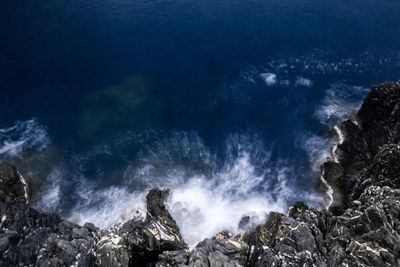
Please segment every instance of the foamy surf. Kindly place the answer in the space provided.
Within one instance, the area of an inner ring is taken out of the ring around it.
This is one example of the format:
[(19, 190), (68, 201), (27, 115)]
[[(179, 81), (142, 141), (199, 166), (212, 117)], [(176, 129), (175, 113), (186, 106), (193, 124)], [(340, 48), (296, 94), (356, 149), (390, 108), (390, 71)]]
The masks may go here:
[[(275, 177), (271, 181), (274, 185), (266, 185), (265, 183), (268, 178), (261, 175), (257, 175), (255, 171), (255, 167), (250, 163), (248, 155), (245, 154), (236, 160), (229, 168), (223, 168), (209, 179), (205, 177), (198, 177), (190, 179), (187, 183), (174, 189), (171, 198), (168, 203), (171, 213), (180, 227), (184, 237), (188, 244), (193, 246), (205, 238), (224, 230), (236, 233), (240, 230), (238, 226), (241, 219), (246, 215), (251, 215), (254, 223), (260, 223), (265, 219), (266, 213), (273, 210), (275, 211), (284, 212), (287, 208), (286, 200), (292, 191), (285, 183), (288, 177)], [(263, 187), (269, 187), (270, 191), (274, 191), (278, 193), (277, 198), (270, 197), (266, 191), (259, 192), (258, 190)], [(282, 173), (277, 176), (286, 174)]]
[(45, 127), (38, 122), (37, 119), (34, 118), (29, 120), (23, 121), (18, 121), (12, 126), (0, 129), (0, 157), (3, 159), (18, 156), (22, 152), (28, 150), (34, 150), (41, 151), (45, 149), (49, 144), (50, 140)]
[[(124, 185), (114, 186), (99, 190), (93, 185), (82, 183), (78, 190), (80, 196), (80, 204), (73, 208), (70, 219), (81, 224), (91, 220), (99, 226), (108, 226), (112, 224), (122, 222), (136, 214), (137, 209), (144, 210), (144, 192), (154, 187), (169, 187), (173, 190), (171, 196), (167, 202), (167, 206), (178, 225), (185, 240), (191, 247), (206, 238), (224, 230), (236, 233), (242, 230), (238, 228), (240, 220), (247, 215), (251, 217), (251, 221), (247, 227), (260, 223), (265, 219), (266, 213), (273, 210), (283, 212), (287, 210), (287, 201), (299, 193), (297, 189), (291, 187), (289, 181), (294, 178), (289, 167), (271, 162), (269, 151), (263, 147), (258, 138), (244, 135), (234, 135), (227, 138), (225, 162), (219, 166), (216, 155), (210, 152), (201, 139), (193, 133), (176, 132), (160, 140), (141, 153), (141, 163), (135, 167), (129, 165), (124, 175)], [(147, 189), (139, 191), (131, 186), (140, 183), (147, 183)], [(262, 170), (257, 170), (254, 159), (269, 165)], [(178, 159), (186, 160), (186, 165), (182, 165)]]

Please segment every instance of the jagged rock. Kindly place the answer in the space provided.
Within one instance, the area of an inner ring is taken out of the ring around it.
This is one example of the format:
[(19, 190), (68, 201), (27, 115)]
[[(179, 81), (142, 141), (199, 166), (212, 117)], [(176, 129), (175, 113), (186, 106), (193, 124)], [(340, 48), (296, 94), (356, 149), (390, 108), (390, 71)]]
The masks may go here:
[(345, 211), (345, 209), (341, 206), (333, 205), (331, 206), (330, 206), (328, 210), (330, 214), (335, 215), (333, 216), (338, 216), (342, 215)]
[(93, 256), (91, 253), (95, 240), (89, 236), (87, 239), (80, 239), (69, 241), (65, 239), (61, 236), (57, 234), (51, 234), (47, 239), (42, 248), (40, 249), (36, 263), (37, 266), (83, 266), (88, 267), (92, 265), (93, 260)]
[(148, 214), (153, 217), (160, 217), (160, 218), (164, 217), (168, 219), (173, 220), (172, 216), (171, 216), (166, 207), (164, 201), (169, 197), (170, 193), (170, 189), (161, 190), (159, 189), (152, 189), (147, 193), (146, 198), (146, 203)]
[(131, 261), (130, 257), (130, 253), (125, 245), (125, 241), (121, 237), (111, 233), (107, 236), (105, 236), (96, 244), (95, 253), (96, 258), (95, 265), (99, 267), (127, 266), (129, 266), (130, 261)]
[(229, 239), (234, 235), (231, 232), (227, 231), (223, 231), (217, 234), (213, 237), (212, 238), (213, 240), (217, 239), (222, 240)]
[(80, 226), (76, 224), (69, 221), (62, 221), (59, 225), (59, 232), (67, 239), (72, 239), (72, 233), (73, 229), (77, 228), (81, 227)]
[(162, 250), (176, 250), (188, 248), (182, 237), (179, 228), (167, 209), (164, 203), (165, 199), (170, 195), (170, 189), (162, 190), (156, 189), (152, 189), (147, 193), (146, 199), (148, 214), (146, 220), (146, 229), (154, 238), (154, 244)]
[(85, 228), (75, 228), (73, 229), (72, 230), (72, 238), (75, 239), (83, 239), (87, 238), (90, 234), (88, 230)]
[(308, 207), (305, 203), (301, 202), (296, 202), (292, 208), (290, 208), (289, 212), (289, 216), (293, 218), (297, 218), (298, 217), (302, 214), (307, 210), (309, 209)]
[(275, 212), (272, 212), (269, 216), (265, 224), (256, 227), (255, 231), (251, 233), (244, 237), (245, 241), (251, 246), (261, 247), (266, 246), (273, 247), (275, 244), (275, 240), (278, 234), (280, 223), (281, 225), (281, 219), (283, 215)]
[(124, 239), (131, 258), (132, 265), (139, 266), (149, 263), (155, 264), (158, 260), (158, 255), (166, 251), (182, 250), (188, 248), (180, 233), (179, 228), (167, 209), (164, 203), (165, 198), (169, 195), (169, 190), (164, 190), (154, 189), (148, 192), (146, 199), (147, 207), (147, 214), (145, 219), (138, 217), (134, 217), (123, 224), (117, 229), (116, 233)]
[(78, 248), (66, 240), (62, 239), (58, 235), (53, 235), (46, 241), (46, 245), (39, 251), (39, 255), (36, 264), (38, 266), (71, 266), (74, 262), (75, 258), (78, 254)]
[(159, 256), (159, 261), (156, 266), (160, 267), (163, 266), (172, 266), (187, 265), (189, 260), (189, 255), (187, 250), (179, 250), (177, 251), (165, 251), (161, 254)]
[(326, 181), (330, 184), (335, 184), (339, 182), (339, 180), (343, 175), (343, 170), (342, 166), (338, 163), (333, 161), (327, 161), (322, 164), (322, 175)]
[(18, 172), (16, 168), (8, 164), (0, 163), (0, 201), (4, 203), (4, 202), (9, 203), (27, 203), (29, 198), (29, 192), (28, 187), (22, 175)]
[(364, 133), (368, 142), (368, 146), (373, 155), (377, 153), (380, 147), (387, 143), (397, 143), (400, 136), (398, 131), (399, 127), (399, 122), (400, 86), (400, 82), (394, 83), (386, 83), (373, 87), (371, 91), (363, 103), (358, 113), (358, 118)]
[(96, 230), (96, 228), (94, 224), (89, 222), (88, 222), (84, 224), (84, 227), (90, 231), (91, 232), (95, 232)]
[[(206, 239), (199, 243), (191, 254), (189, 258), (189, 266), (198, 266), (195, 264), (202, 264), (206, 266), (244, 266), (246, 263), (249, 251), (249, 246), (244, 242), (240, 242), (228, 239)], [(211, 265), (213, 261), (215, 265)]]
[[(340, 200), (341, 203), (334, 203), (337, 204), (343, 203), (348, 206), (352, 199), (353, 188), (358, 181), (360, 172), (367, 166), (372, 159), (372, 156), (369, 150), (368, 145), (363, 132), (355, 122), (348, 120), (339, 124), (337, 128), (343, 139), (341, 143), (336, 146), (334, 153), (342, 171), (340, 178), (335, 181), (330, 172), (323, 177), (336, 189), (337, 193), (344, 197)], [(323, 164), (323, 168), (327, 165)]]
[(400, 188), (400, 163), (400, 145), (396, 144), (388, 144), (381, 147), (378, 152), (369, 168), (369, 174), (371, 181), (372, 185), (389, 186), (395, 188)]
[(357, 199), (363, 192), (366, 188), (372, 185), (387, 186), (394, 188), (400, 188), (400, 175), (399, 177), (400, 169), (398, 163), (400, 159), (400, 145), (394, 144), (386, 144), (381, 147), (370, 165), (363, 169), (359, 176), (357, 181), (354, 184), (349, 192), (350, 199)]
[(147, 208), (148, 212), (146, 220), (148, 222), (147, 229), (155, 238), (156, 240), (160, 242), (160, 247), (166, 247), (162, 250), (170, 250), (183, 249), (187, 247), (182, 237), (178, 226), (175, 221), (170, 214), (165, 205), (164, 202), (170, 193), (170, 189), (162, 190), (157, 189), (153, 189), (148, 192), (146, 198)]

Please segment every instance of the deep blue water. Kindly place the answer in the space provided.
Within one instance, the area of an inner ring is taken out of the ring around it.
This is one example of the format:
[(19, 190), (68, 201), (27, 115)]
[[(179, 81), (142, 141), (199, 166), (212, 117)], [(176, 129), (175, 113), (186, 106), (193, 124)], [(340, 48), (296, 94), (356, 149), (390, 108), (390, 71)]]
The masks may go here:
[[(184, 220), (202, 214), (205, 223), (214, 225), (207, 234), (225, 227), (223, 218), (210, 222), (207, 201), (223, 203), (220, 208), (229, 217), (241, 216), (226, 211), (228, 206), (243, 213), (264, 209), (284, 211), (293, 200), (303, 200), (318, 207), (325, 199), (317, 189), (318, 165), (329, 153), (329, 148), (335, 141), (329, 130), (337, 122), (352, 116), (372, 84), (400, 79), (400, 2), (396, 0), (378, 1), (372, 0), (326, 1), (314, 0), (194, 1), (56, 0), (7, 0), (0, 3), (0, 153), (2, 160), (9, 161), (22, 169), (33, 190), (33, 205), (42, 210), (55, 212), (78, 221), (94, 220), (103, 226), (114, 222), (113, 216), (125, 214), (142, 202), (144, 190), (156, 186), (173, 186), (177, 191), (170, 205), (182, 228), (194, 222)], [(187, 199), (188, 195), (198, 196), (197, 200)]]

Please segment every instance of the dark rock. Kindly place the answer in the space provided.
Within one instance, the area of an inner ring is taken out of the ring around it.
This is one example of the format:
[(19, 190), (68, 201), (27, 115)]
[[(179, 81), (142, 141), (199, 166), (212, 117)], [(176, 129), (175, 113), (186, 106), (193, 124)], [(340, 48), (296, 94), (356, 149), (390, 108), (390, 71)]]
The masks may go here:
[(62, 239), (58, 235), (53, 235), (46, 241), (46, 245), (40, 250), (37, 262), (37, 266), (70, 266), (74, 264), (75, 258), (79, 254), (78, 248), (66, 240)]
[(358, 113), (358, 118), (367, 140), (369, 149), (373, 155), (377, 153), (380, 147), (387, 143), (391, 143), (391, 140), (395, 141), (399, 139), (399, 132), (397, 131), (399, 123), (400, 85), (399, 81), (396, 83), (387, 83), (376, 86), (372, 88), (370, 93), (364, 101)]
[(360, 171), (371, 161), (372, 157), (369, 150), (368, 145), (363, 132), (352, 120), (348, 120), (339, 124), (337, 127), (344, 139), (342, 143), (338, 144), (335, 152), (339, 162), (340, 166), (345, 174), (350, 175), (358, 174), (359, 170)]
[(76, 224), (69, 221), (62, 221), (59, 225), (59, 232), (64, 236), (68, 238), (66, 239), (71, 239), (72, 237), (72, 232), (74, 228), (80, 228), (80, 226)]
[(213, 262), (216, 264), (222, 264), (220, 265), (212, 265), (215, 266), (243, 266), (246, 264), (249, 252), (249, 245), (244, 242), (240, 242), (227, 239), (218, 239), (214, 238), (212, 239), (206, 239), (199, 243), (195, 249), (191, 254), (189, 258), (189, 265), (192, 266), (203, 265), (208, 266), (208, 262)]
[(357, 179), (352, 185), (348, 191), (349, 200), (356, 199), (363, 193), (366, 188), (372, 185), (387, 186), (394, 188), (400, 188), (400, 168), (398, 163), (400, 159), (400, 146), (396, 144), (386, 144), (381, 147), (376, 155), (370, 165), (363, 169), (357, 177)]
[(180, 250), (178, 251), (165, 251), (161, 254), (159, 256), (159, 261), (156, 266), (173, 266), (186, 265), (188, 264), (189, 256), (188, 252), (185, 250)]
[(163, 190), (157, 189), (153, 189), (148, 192), (146, 196), (146, 200), (147, 210), (149, 215), (155, 217), (165, 217), (169, 219), (173, 220), (168, 211), (164, 203), (167, 199), (170, 194), (170, 190), (169, 189)]
[[(154, 236), (154, 243), (159, 243), (159, 247), (163, 250), (176, 250), (188, 248), (182, 237), (178, 226), (175, 221), (170, 214), (165, 205), (164, 202), (170, 194), (170, 189), (162, 190), (157, 189), (153, 189), (148, 192), (146, 198), (146, 202), (147, 206), (148, 214), (146, 218), (146, 229), (153, 238)], [(168, 239), (164, 239), (163, 236), (169, 237)]]
[(95, 248), (96, 256), (95, 265), (101, 267), (126, 266), (128, 266), (131, 260), (131, 257), (128, 249), (125, 245), (124, 239), (116, 235), (110, 233), (109, 235), (104, 237), (100, 239)]
[(379, 150), (372, 163), (370, 167), (368, 168), (371, 181), (373, 185), (385, 186), (389, 186), (393, 188), (400, 188), (400, 152), (400, 145), (396, 144), (388, 144), (382, 146)]
[(275, 241), (278, 236), (278, 233), (281, 222), (281, 219), (283, 215), (275, 212), (271, 212), (265, 224), (256, 227), (255, 231), (245, 236), (245, 240), (248, 244), (253, 245), (258, 247), (265, 246), (273, 247), (275, 245)]
[(3, 257), (0, 263), (1, 266), (17, 266), (18, 264), (25, 265), (33, 265), (37, 260), (40, 251), (51, 234), (51, 229), (47, 228), (35, 229), (31, 229), (30, 233), (19, 243), (16, 245), (10, 246), (7, 253), (3, 254)]
[(344, 214), (345, 210), (343, 207), (334, 205), (334, 206), (329, 207), (329, 211), (332, 215), (336, 216), (340, 216), (340, 215)]
[(94, 224), (89, 222), (88, 222), (84, 224), (84, 227), (90, 231), (91, 232), (95, 232), (96, 230), (96, 228)]
[(308, 207), (305, 203), (301, 202), (296, 202), (292, 208), (290, 208), (289, 212), (289, 216), (293, 218), (297, 218), (298, 217), (302, 214), (307, 210), (309, 209)]
[(72, 231), (72, 238), (75, 239), (84, 239), (88, 237), (89, 235), (89, 230), (88, 232), (87, 228), (74, 228)]
[(4, 237), (0, 238), (0, 253), (3, 254), (8, 247), (10, 242), (9, 241), (8, 237)]
[(336, 162), (331, 161), (327, 161), (322, 164), (322, 174), (325, 180), (330, 184), (338, 183), (340, 178), (343, 176), (343, 170), (340, 164)]
[(0, 201), (10, 203), (27, 203), (29, 198), (29, 192), (28, 187), (22, 175), (18, 172), (16, 168), (8, 164), (0, 163)]

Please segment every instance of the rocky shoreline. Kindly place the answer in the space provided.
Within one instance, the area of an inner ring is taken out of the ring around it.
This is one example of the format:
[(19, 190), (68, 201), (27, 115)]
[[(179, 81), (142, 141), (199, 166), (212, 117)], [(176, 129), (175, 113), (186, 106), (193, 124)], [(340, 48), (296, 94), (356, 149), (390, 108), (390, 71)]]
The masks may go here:
[[(149, 191), (146, 198), (147, 214), (138, 214), (124, 223), (105, 229), (98, 228), (89, 222), (82, 226), (60, 219), (56, 214), (43, 214), (30, 207), (28, 187), (23, 177), (14, 166), (0, 163), (0, 266), (205, 266), (398, 266), (400, 261), (400, 82), (383, 84), (373, 87), (353, 121), (347, 120), (335, 127), (342, 140), (332, 150), (332, 158), (322, 164), (322, 177), (334, 190), (333, 204), (326, 210), (313, 209), (300, 202), (294, 204), (287, 215), (274, 212), (270, 213), (265, 223), (251, 230), (235, 236), (225, 231), (201, 242), (194, 248), (189, 248), (181, 236), (179, 228), (163, 203), (170, 193), (168, 189), (164, 190), (156, 189)], [(249, 218), (244, 217), (240, 223), (245, 227)]]

